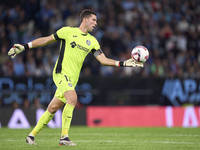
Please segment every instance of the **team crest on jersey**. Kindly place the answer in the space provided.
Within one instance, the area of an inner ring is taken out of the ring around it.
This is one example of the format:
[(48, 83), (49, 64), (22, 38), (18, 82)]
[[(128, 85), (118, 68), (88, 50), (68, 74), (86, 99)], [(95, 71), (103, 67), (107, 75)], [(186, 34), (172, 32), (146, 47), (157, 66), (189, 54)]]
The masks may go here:
[(73, 86), (72, 83), (69, 83), (68, 86), (71, 87)]
[(86, 43), (88, 46), (92, 44), (91, 43), (88, 39), (86, 42)]

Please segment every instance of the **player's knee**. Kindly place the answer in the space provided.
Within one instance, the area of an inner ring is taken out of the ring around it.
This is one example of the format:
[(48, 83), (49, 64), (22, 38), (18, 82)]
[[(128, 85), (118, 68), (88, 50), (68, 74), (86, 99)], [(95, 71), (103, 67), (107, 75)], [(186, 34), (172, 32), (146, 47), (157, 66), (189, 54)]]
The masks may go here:
[(59, 108), (55, 105), (53, 104), (48, 106), (48, 111), (52, 114), (54, 114), (58, 109)]
[(67, 98), (67, 103), (72, 105), (75, 106), (77, 102), (77, 97), (72, 97), (68, 99)]
[(75, 106), (77, 102), (77, 95), (75, 91), (68, 91), (64, 93), (64, 97), (65, 97), (67, 103), (71, 105)]

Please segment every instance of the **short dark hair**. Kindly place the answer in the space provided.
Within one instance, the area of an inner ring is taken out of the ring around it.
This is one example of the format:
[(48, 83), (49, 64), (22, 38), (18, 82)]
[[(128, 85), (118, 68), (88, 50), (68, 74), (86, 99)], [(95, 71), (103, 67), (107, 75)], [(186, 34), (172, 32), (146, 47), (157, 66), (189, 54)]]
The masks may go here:
[(92, 14), (96, 16), (96, 13), (88, 9), (86, 9), (82, 11), (80, 15), (80, 18), (81, 22), (82, 22), (84, 18), (89, 18), (91, 15)]

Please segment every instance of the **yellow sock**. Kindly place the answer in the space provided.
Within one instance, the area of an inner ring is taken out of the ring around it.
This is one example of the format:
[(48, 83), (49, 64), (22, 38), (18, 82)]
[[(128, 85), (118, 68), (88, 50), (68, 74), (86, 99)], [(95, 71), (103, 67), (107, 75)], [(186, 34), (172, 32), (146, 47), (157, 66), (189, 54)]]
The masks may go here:
[(51, 114), (47, 109), (42, 116), (40, 118), (37, 124), (33, 130), (32, 130), (31, 134), (34, 136), (36, 136), (49, 122), (52, 118), (53, 118), (54, 114)]
[(62, 129), (62, 135), (68, 135), (68, 131), (70, 130), (66, 129)]
[(63, 110), (62, 117), (62, 136), (68, 135), (68, 133), (71, 123), (73, 113), (74, 107), (73, 105), (67, 104), (66, 104)]

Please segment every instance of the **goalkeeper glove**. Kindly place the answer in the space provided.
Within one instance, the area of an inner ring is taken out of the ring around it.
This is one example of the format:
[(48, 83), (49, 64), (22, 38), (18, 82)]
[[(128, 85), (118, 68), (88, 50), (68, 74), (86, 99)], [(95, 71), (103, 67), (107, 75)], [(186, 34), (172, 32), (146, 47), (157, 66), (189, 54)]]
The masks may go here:
[(125, 61), (121, 61), (119, 62), (118, 60), (117, 64), (118, 62), (118, 66), (123, 67), (143, 67), (143, 63), (142, 62), (138, 62), (134, 60), (131, 58)]
[(10, 58), (14, 58), (16, 55), (17, 54), (18, 54), (25, 50), (25, 46), (23, 45), (18, 44), (14, 44), (14, 46), (9, 50), (8, 55), (12, 57)]

